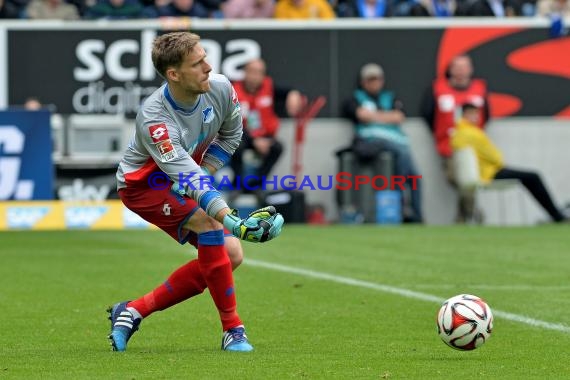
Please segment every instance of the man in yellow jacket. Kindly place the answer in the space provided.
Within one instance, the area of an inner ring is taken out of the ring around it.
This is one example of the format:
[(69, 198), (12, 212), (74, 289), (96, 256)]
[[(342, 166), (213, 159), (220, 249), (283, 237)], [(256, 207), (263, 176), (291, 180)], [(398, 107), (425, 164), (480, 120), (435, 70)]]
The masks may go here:
[(279, 19), (334, 19), (336, 16), (333, 9), (327, 0), (278, 0), (275, 9), (274, 18)]
[[(554, 204), (539, 175), (535, 172), (515, 170), (504, 166), (502, 155), (500, 151), (492, 142), (482, 129), (477, 126), (479, 121), (480, 113), (479, 109), (475, 106), (471, 104), (465, 104), (462, 108), (463, 116), (457, 123), (451, 135), (451, 144), (454, 151), (464, 148), (471, 147), (475, 152), (477, 158), (480, 174), (480, 182), (486, 185), (495, 179), (518, 179), (528, 190), (551, 217), (556, 222), (561, 222), (567, 220), (564, 216)], [(472, 211), (474, 207), (466, 207)]]

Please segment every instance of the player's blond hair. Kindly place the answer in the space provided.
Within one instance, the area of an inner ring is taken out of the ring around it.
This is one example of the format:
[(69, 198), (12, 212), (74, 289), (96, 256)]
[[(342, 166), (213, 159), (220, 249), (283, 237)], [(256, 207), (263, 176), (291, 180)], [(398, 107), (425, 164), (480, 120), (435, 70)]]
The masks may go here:
[(166, 70), (170, 67), (179, 67), (188, 53), (190, 53), (200, 40), (200, 36), (194, 33), (188, 32), (172, 32), (159, 36), (154, 40), (152, 52), (152, 61), (156, 70), (162, 77), (166, 78)]

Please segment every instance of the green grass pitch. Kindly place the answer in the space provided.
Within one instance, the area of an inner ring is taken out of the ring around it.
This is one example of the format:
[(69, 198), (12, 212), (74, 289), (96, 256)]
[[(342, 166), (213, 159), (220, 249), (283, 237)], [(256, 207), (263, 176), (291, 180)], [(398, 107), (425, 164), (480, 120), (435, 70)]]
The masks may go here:
[[(436, 333), (435, 317), (439, 304), (365, 287), (335, 282), (337, 276), (421, 292), (443, 298), (466, 292), (486, 298), (492, 309), (570, 327), (570, 235), (566, 226), (522, 228), (333, 226), (327, 227), (287, 226), (281, 238), (263, 245), (243, 243), (247, 261), (235, 273), (239, 310), (256, 350), (250, 354), (220, 352), (221, 328), (210, 296), (206, 294), (149, 317), (134, 336), (126, 353), (112, 353), (106, 337), (110, 329), (105, 310), (109, 304), (144, 294), (163, 281), (173, 269), (195, 256), (192, 246), (181, 247), (160, 231), (73, 232), (0, 232), (0, 378), (67, 379), (355, 379), (570, 379), (570, 329), (558, 331), (497, 317), (492, 337), (483, 347), (471, 352), (456, 351), (443, 344)], [(300, 269), (331, 275), (327, 278), (317, 278), (294, 272)], [(284, 271), (263, 267), (264, 263), (279, 264)]]

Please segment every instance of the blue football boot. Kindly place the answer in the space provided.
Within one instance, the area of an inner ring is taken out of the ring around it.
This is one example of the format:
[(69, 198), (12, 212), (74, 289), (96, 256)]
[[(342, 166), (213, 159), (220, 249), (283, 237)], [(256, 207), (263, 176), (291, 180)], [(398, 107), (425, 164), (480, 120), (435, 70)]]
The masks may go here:
[(125, 351), (127, 347), (127, 343), (132, 335), (137, 331), (142, 319), (140, 318), (135, 318), (131, 312), (127, 308), (128, 301), (116, 304), (107, 310), (109, 313), (109, 319), (111, 322), (111, 332), (108, 337), (111, 341), (113, 351)]
[(253, 346), (249, 342), (245, 333), (245, 328), (242, 326), (237, 326), (239, 327), (232, 328), (224, 332), (222, 342), (222, 350), (229, 351), (248, 352), (253, 350)]

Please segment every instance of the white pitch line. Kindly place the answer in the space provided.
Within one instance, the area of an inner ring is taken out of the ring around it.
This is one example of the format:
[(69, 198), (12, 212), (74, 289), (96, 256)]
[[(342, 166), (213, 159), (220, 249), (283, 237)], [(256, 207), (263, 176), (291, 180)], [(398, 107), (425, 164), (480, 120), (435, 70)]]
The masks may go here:
[(459, 287), (488, 290), (509, 291), (561, 291), (570, 289), (570, 285), (549, 286), (513, 284), (514, 285), (501, 285), (479, 284), (460, 284), (456, 285), (452, 284), (442, 284), (438, 285), (434, 284), (401, 284), (398, 286), (425, 289), (453, 289)]
[[(324, 272), (315, 271), (251, 259), (245, 259), (245, 263), (249, 266), (263, 268), (280, 272), (294, 274), (317, 279), (358, 287), (370, 289), (378, 291), (397, 295), (408, 298), (437, 303), (441, 304), (446, 299), (433, 295), (429, 294), (383, 284), (376, 283), (335, 275)], [(566, 333), (570, 333), (570, 327), (561, 324), (544, 321), (508, 312), (492, 309), (493, 315), (510, 321), (517, 322), (531, 326)]]

